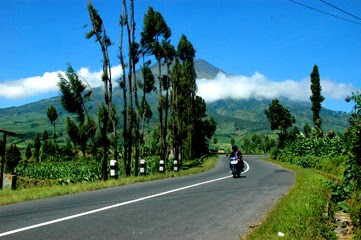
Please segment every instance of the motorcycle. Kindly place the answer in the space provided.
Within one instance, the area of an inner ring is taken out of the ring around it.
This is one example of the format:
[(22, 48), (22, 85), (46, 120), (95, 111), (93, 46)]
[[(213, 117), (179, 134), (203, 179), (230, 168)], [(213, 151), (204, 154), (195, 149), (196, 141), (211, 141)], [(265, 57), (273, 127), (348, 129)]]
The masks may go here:
[(240, 166), (239, 168), (238, 158), (236, 156), (232, 156), (229, 158), (230, 162), (231, 172), (233, 176), (233, 178), (235, 178), (240, 177), (241, 171)]

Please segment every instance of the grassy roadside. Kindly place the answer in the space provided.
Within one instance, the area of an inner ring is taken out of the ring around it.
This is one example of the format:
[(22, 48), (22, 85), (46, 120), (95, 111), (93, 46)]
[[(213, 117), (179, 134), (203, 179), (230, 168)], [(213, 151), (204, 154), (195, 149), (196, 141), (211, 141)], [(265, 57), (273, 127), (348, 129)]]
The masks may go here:
[(246, 240), (259, 239), (280, 239), (280, 235), (284, 235), (284, 239), (337, 239), (335, 233), (333, 232), (334, 228), (328, 223), (327, 211), (327, 207), (329, 201), (328, 192), (323, 186), (321, 181), (326, 178), (310, 169), (306, 169), (298, 166), (282, 162), (273, 162), (296, 173), (296, 180), (294, 185), (289, 191), (276, 205), (269, 213), (258, 227), (254, 229), (246, 236), (242, 239)]
[(59, 185), (55, 186), (37, 187), (26, 189), (22, 189), (13, 191), (9, 190), (4, 190), (0, 191), (0, 205), (21, 202), (25, 201), (51, 197), (64, 195), (106, 188), (141, 182), (149, 181), (167, 178), (185, 176), (189, 175), (196, 174), (207, 171), (215, 167), (218, 162), (218, 156), (213, 156), (207, 158), (201, 165), (177, 172), (167, 172), (163, 174), (157, 174), (144, 176), (121, 178), (115, 180), (101, 181), (86, 183), (81, 183), (65, 185), (63, 186)]

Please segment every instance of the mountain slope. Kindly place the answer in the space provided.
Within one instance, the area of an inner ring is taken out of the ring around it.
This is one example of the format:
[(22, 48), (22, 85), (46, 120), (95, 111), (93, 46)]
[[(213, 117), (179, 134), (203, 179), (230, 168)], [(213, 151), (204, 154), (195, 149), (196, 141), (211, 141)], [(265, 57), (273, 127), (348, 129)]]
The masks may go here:
[[(214, 117), (218, 123), (217, 133), (221, 135), (226, 136), (238, 132), (238, 136), (241, 133), (247, 134), (258, 133), (262, 133), (266, 134), (271, 133), (269, 122), (264, 112), (269, 106), (272, 100), (265, 99), (261, 100), (253, 99), (240, 100), (230, 99), (226, 99), (207, 104), (208, 115)], [(301, 131), (306, 123), (312, 127), (313, 125), (312, 118), (311, 103), (291, 101), (291, 100), (284, 98), (280, 98), (280, 103), (288, 108), (296, 120), (295, 126)], [(348, 126), (348, 115), (340, 112), (336, 112), (323, 108), (320, 113), (323, 123), (322, 127), (325, 133), (331, 130), (341, 133), (343, 133)]]
[[(221, 136), (228, 137), (240, 132), (247, 134), (258, 133), (272, 133), (267, 119), (263, 111), (268, 108), (272, 100), (266, 99), (223, 99), (218, 101), (207, 104), (207, 113), (216, 119), (218, 125), (216, 134)], [(62, 107), (58, 97), (53, 97), (36, 102), (27, 104), (22, 106), (0, 109), (0, 128), (16, 132), (17, 135), (9, 138), (9, 142), (23, 142), (21, 147), (33, 140), (36, 133), (41, 133), (46, 129), (49, 133), (53, 133), (53, 128), (49, 122), (46, 113), (47, 108), (52, 104), (57, 109), (59, 116), (56, 126), (60, 143), (65, 140), (65, 121), (67, 113)], [(280, 98), (280, 103), (287, 107), (295, 117), (297, 127), (302, 130), (305, 123), (313, 126), (312, 120), (311, 103), (292, 101), (285, 98)], [(343, 132), (348, 127), (347, 116), (346, 114), (325, 109), (321, 109), (321, 115), (323, 122), (323, 129), (326, 132), (332, 129), (338, 132)], [(196, 60), (195, 63), (197, 78), (214, 78), (218, 72), (224, 72), (203, 60)], [(121, 113), (122, 103), (121, 93), (119, 88), (114, 88), (114, 102), (118, 109), (118, 116)], [(156, 108), (157, 98), (154, 93), (153, 96), (149, 98), (149, 102), (153, 109), (153, 118), (152, 122), (153, 126), (157, 123), (157, 112)], [(94, 94), (98, 100), (102, 100), (102, 89), (94, 89)], [(89, 104), (91, 107), (90, 111), (95, 114), (97, 108), (96, 101), (93, 99)], [(154, 67), (153, 71), (157, 71)]]

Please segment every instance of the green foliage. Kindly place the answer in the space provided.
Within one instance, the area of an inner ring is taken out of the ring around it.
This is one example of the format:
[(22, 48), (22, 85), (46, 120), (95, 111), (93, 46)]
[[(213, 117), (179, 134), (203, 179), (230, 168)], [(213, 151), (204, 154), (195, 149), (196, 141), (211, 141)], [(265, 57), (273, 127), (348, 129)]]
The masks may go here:
[(26, 150), (25, 155), (27, 160), (31, 158), (32, 155), (31, 146), (32, 145), (28, 144)]
[(348, 142), (346, 138), (339, 135), (331, 137), (326, 137), (318, 138), (318, 132), (314, 128), (311, 134), (311, 137), (307, 138), (302, 134), (300, 134), (294, 139), (287, 142), (285, 148), (277, 152), (275, 157), (280, 160), (301, 166), (304, 168), (312, 168), (320, 170), (328, 174), (338, 181), (330, 180), (324, 181), (324, 186), (329, 189), (331, 195), (331, 199), (335, 204), (337, 209), (348, 210), (347, 198), (349, 199), (354, 188), (354, 180), (355, 176), (353, 173), (354, 164), (348, 153)]
[(66, 123), (67, 121), (66, 127), (66, 131), (70, 139), (76, 148), (77, 148), (78, 144), (80, 140), (79, 131), (79, 129), (75, 122), (68, 116), (67, 117)]
[(311, 132), (312, 130), (308, 124), (306, 123), (304, 126), (304, 133), (307, 138), (311, 136)]
[(59, 116), (56, 109), (56, 108), (52, 105), (51, 104), (47, 110), (47, 116), (49, 120), (51, 123), (55, 123), (55, 122)]
[(56, 109), (53, 105), (50, 105), (48, 109), (47, 110), (47, 115), (49, 120), (52, 125), (53, 123), (54, 130), (53, 128), (54, 133), (53, 131), (53, 138), (55, 143), (56, 141), (57, 136), (56, 129), (56, 120), (57, 120), (59, 116)]
[(294, 156), (327, 156), (329, 157), (341, 155), (347, 155), (347, 149), (346, 142), (344, 138), (340, 136), (336, 136), (333, 138), (319, 138), (313, 137), (307, 138), (302, 134), (298, 134), (295, 140), (287, 142), (285, 148), (282, 152), (277, 158), (281, 159)]
[(331, 201), (336, 204), (336, 207), (338, 211), (340, 209), (346, 212), (350, 209), (348, 205), (347, 200), (350, 196), (351, 190), (349, 186), (345, 184), (343, 184), (339, 182), (335, 182), (331, 180), (326, 180), (322, 183), (330, 190), (331, 194)]
[(64, 184), (67, 182), (88, 182), (98, 180), (101, 178), (101, 165), (98, 161), (88, 160), (83, 160), (79, 161), (72, 161), (52, 162), (48, 162), (36, 163), (28, 165), (26, 169), (17, 169), (17, 175), (38, 179), (58, 179), (59, 184)]
[(49, 139), (49, 136), (47, 130), (44, 130), (42, 137), (42, 140), (45, 141)]
[(72, 145), (69, 139), (64, 146), (62, 148), (58, 149), (59, 157), (62, 161), (68, 161), (73, 160), (73, 158), (75, 155), (75, 153)]
[(86, 110), (85, 106), (85, 102), (89, 97), (91, 92), (85, 93), (86, 87), (79, 78), (74, 70), (70, 64), (68, 67), (66, 73), (65, 72), (66, 77), (62, 76), (59, 72), (58, 76), (60, 80), (58, 84), (61, 93), (60, 100), (62, 105), (68, 112), (76, 114), (78, 122), (82, 125), (85, 120)]
[(276, 205), (258, 227), (247, 236), (246, 240), (257, 239), (283, 239), (277, 235), (277, 232), (281, 232), (285, 234), (284, 239), (293, 239), (298, 240), (302, 239), (306, 240), (313, 239), (337, 239), (336, 235), (334, 231), (334, 227), (330, 224), (331, 216), (325, 214), (325, 206), (327, 206), (329, 202), (327, 190), (322, 183), (324, 177), (312, 171), (306, 170), (298, 166), (281, 163), (281, 166), (286, 167), (296, 173), (296, 181), (294, 185), (286, 195)]
[(184, 34), (182, 34), (177, 47), (177, 53), (181, 61), (186, 61), (195, 57), (195, 50), (192, 44), (191, 43)]
[(6, 166), (5, 171), (12, 174), (15, 174), (15, 169), (17, 165), (18, 165), (22, 158), (21, 159), (21, 155), (20, 151), (16, 145), (17, 144), (11, 144), (9, 148), (6, 153)]
[[(358, 228), (361, 229), (361, 192), (359, 189), (352, 194), (352, 197), (350, 201), (350, 214), (353, 225)], [(360, 235), (360, 230), (359, 233)]]
[(215, 120), (212, 118), (208, 119), (197, 119), (195, 123), (194, 138), (192, 146), (194, 151), (194, 157), (199, 157), (207, 153), (208, 151), (209, 146), (209, 142), (214, 133), (216, 129), (217, 124)]
[(39, 162), (40, 152), (41, 145), (40, 138), (39, 134), (36, 134), (34, 141), (34, 149), (35, 147), (34, 151), (33, 156), (36, 161)]
[(56, 155), (57, 149), (57, 145), (52, 142), (54, 141), (49, 140), (45, 140), (43, 143), (41, 151), (41, 161), (54, 160), (54, 156)]
[(331, 201), (334, 203), (336, 211), (341, 210), (350, 212), (353, 224), (356, 228), (356, 238), (361, 236), (360, 224), (361, 218), (361, 196), (360, 192), (361, 184), (361, 118), (361, 94), (358, 92), (349, 97), (348, 96), (347, 101), (355, 101), (355, 106), (350, 119), (350, 127), (344, 135), (337, 135), (332, 130), (327, 133), (327, 137), (321, 137), (322, 130), (316, 125), (309, 134), (305, 124), (306, 138), (301, 132), (298, 137), (287, 142), (286, 146), (283, 150), (278, 149), (273, 155), (277, 159), (299, 165), (305, 168), (313, 168), (321, 170), (326, 174), (330, 176), (332, 180), (323, 181), (324, 186), (331, 192)]
[(313, 120), (315, 127), (316, 127), (322, 131), (321, 127), (322, 121), (321, 117), (320, 116), (321, 104), (324, 100), (325, 99), (321, 94), (320, 75), (319, 76), (318, 66), (314, 64), (313, 70), (310, 76), (311, 78), (311, 90), (312, 94), (310, 97), (311, 103), (312, 101), (312, 105), (311, 109), (313, 113)]
[(292, 126), (293, 123), (295, 123), (295, 119), (287, 108), (283, 106), (279, 103), (278, 99), (275, 99), (271, 101), (273, 102), (269, 105), (268, 111), (266, 108), (265, 113), (271, 125), (271, 130), (279, 130), (279, 144), (282, 148), (284, 143), (286, 136), (287, 129)]
[(149, 7), (146, 14), (144, 15), (143, 22), (143, 32), (141, 32), (141, 44), (145, 50), (146, 54), (150, 52), (157, 56), (158, 47), (157, 47), (159, 43), (157, 43), (159, 38), (162, 37), (166, 39), (170, 37), (171, 33), (171, 29), (167, 26), (166, 22), (161, 14), (153, 9), (152, 7)]
[(252, 137), (242, 136), (241, 140), (242, 140), (241, 148), (244, 154), (266, 154), (270, 153), (272, 148), (276, 147), (276, 141), (274, 138), (270, 138), (268, 135), (264, 135), (252, 134)]

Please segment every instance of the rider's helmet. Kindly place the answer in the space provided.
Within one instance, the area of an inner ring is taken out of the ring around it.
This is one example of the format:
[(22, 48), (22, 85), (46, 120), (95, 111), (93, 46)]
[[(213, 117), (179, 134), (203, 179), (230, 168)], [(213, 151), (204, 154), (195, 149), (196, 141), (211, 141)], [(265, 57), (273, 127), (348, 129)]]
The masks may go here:
[(237, 151), (238, 149), (237, 145), (232, 145), (232, 149), (233, 151)]

